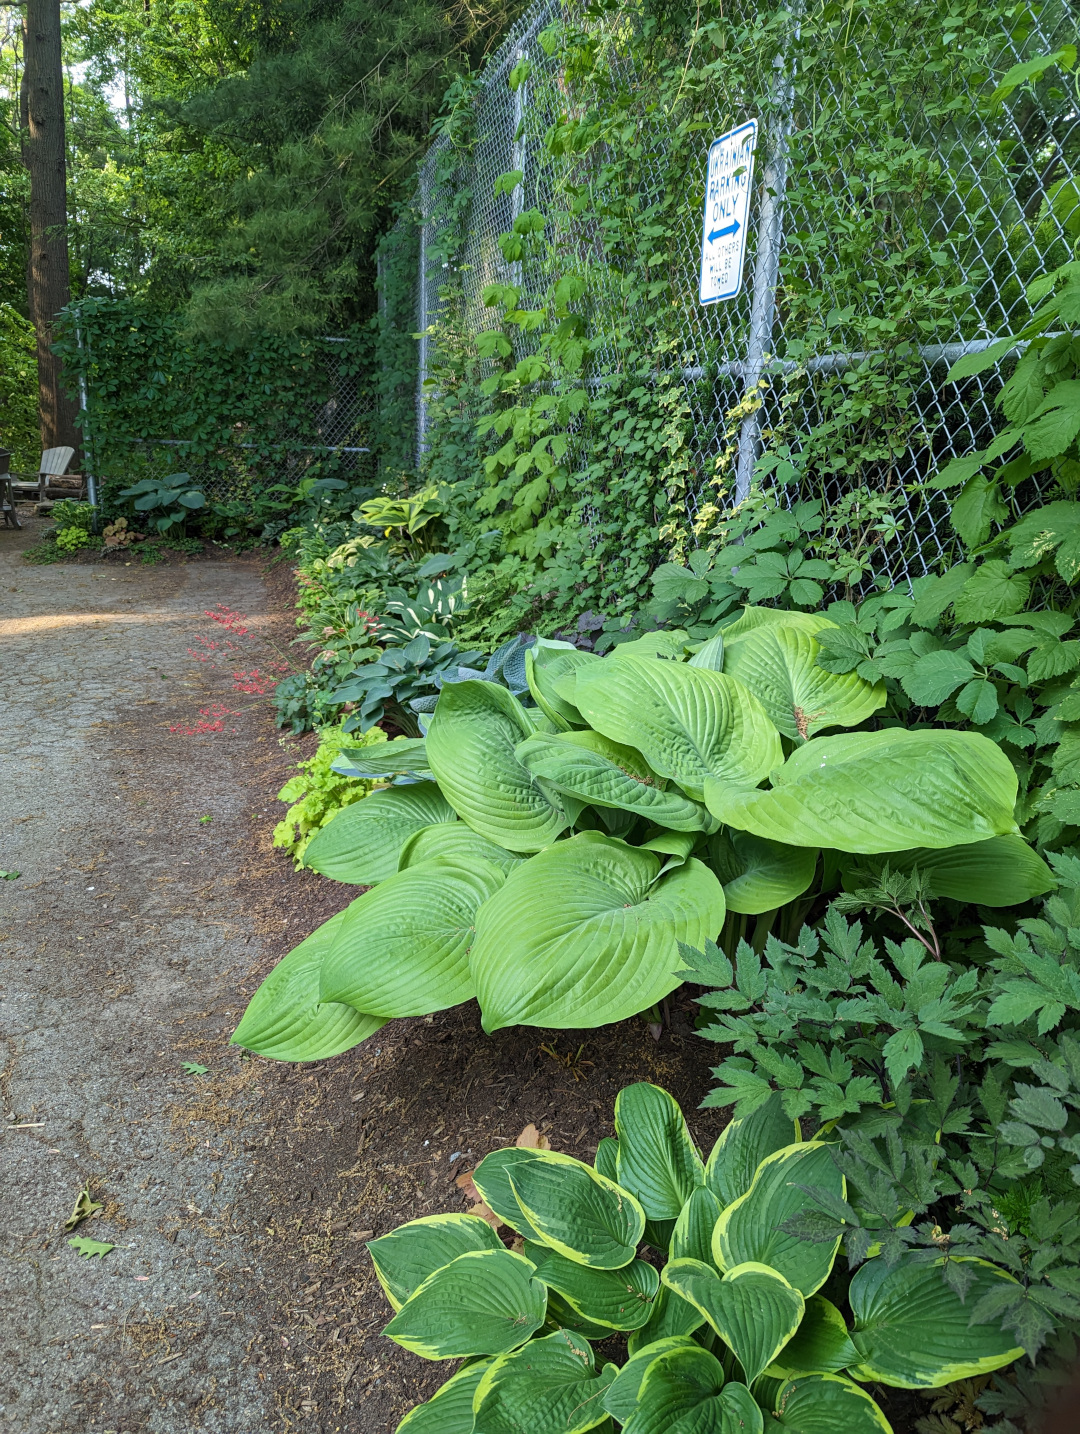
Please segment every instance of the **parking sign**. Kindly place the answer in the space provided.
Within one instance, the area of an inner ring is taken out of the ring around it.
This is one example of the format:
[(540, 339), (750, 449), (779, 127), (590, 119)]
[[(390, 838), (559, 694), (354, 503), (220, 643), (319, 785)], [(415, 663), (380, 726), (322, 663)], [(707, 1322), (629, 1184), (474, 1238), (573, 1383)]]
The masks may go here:
[(703, 222), (700, 282), (700, 301), (705, 304), (731, 299), (740, 293), (747, 237), (747, 225), (757, 133), (757, 120), (753, 119), (714, 140), (709, 149)]

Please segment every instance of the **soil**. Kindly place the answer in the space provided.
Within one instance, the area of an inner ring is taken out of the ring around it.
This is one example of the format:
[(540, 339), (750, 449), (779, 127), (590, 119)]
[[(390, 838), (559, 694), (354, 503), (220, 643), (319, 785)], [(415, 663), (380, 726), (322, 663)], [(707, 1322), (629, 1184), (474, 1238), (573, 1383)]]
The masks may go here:
[[(467, 1208), (455, 1178), (534, 1122), (555, 1147), (588, 1159), (611, 1128), (614, 1097), (623, 1084), (647, 1078), (673, 1091), (706, 1149), (723, 1125), (720, 1113), (698, 1110), (717, 1051), (692, 1035), (689, 1002), (677, 999), (658, 1042), (641, 1020), (593, 1032), (510, 1030), (484, 1036), (475, 1005), (388, 1025), (361, 1047), (318, 1065), (280, 1065), (245, 1055), (227, 1042), (247, 998), (280, 956), (358, 893), (293, 866), (269, 839), (282, 810), (275, 795), (312, 742), (280, 737), (265, 699), (236, 697), (229, 669), (188, 655), (214, 628), (204, 613), (222, 604), (249, 616), (250, 642), (286, 645), (295, 633), (291, 574), (255, 555), (145, 567), (125, 559), (31, 567), (19, 557), (46, 525), (31, 518), (22, 532), (0, 530), (0, 691), (3, 701), (0, 867), (20, 875), (0, 882), (4, 1222), (0, 1290), (9, 1314), (0, 1346), (0, 1425), (27, 1434), (290, 1431), (317, 1434), (390, 1434), (410, 1405), (434, 1391), (450, 1371), (407, 1354), (379, 1333), (390, 1315), (363, 1242), (423, 1213)], [(104, 1208), (71, 1232), (63, 1228), (83, 1188)], [(230, 709), (222, 730), (185, 735), (215, 702)], [(67, 1242), (81, 1235), (114, 1246), (105, 1256), (82, 1256)]]

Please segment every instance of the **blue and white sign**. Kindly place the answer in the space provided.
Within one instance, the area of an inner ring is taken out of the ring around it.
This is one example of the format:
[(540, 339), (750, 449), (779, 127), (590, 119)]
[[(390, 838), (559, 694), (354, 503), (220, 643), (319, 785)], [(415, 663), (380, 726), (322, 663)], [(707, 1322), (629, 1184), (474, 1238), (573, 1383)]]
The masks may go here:
[(705, 304), (731, 299), (741, 291), (757, 132), (756, 118), (717, 138), (709, 148), (703, 224), (700, 284), (700, 301)]

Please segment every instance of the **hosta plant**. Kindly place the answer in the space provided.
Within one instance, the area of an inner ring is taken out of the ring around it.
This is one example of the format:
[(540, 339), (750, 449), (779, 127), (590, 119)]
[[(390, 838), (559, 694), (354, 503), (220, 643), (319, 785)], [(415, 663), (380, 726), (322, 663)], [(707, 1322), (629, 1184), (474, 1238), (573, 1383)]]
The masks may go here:
[[(394, 1315), (384, 1332), (402, 1347), (431, 1361), (465, 1358), (468, 1362), (398, 1426), (409, 1434), (577, 1434), (618, 1423), (630, 1434), (888, 1434), (890, 1426), (865, 1384), (924, 1390), (996, 1370), (1024, 1354), (992, 1317), (998, 1292), (1012, 1277), (987, 1261), (965, 1261), (962, 1280), (946, 1278), (942, 1259), (872, 1254), (852, 1273), (835, 1265), (840, 1239), (812, 1242), (786, 1231), (828, 1196), (843, 1201), (846, 1186), (826, 1142), (803, 1140), (776, 1100), (728, 1126), (705, 1161), (695, 1146), (677, 1103), (660, 1088), (642, 1083), (624, 1089), (615, 1104), (616, 1138), (601, 1140), (594, 1167), (560, 1153), (513, 1147), (488, 1154), (473, 1174), (478, 1191), (506, 1229), (506, 1240), (487, 1222), (467, 1213), (425, 1216), (371, 1242), (368, 1249)], [(620, 1336), (627, 1338), (624, 1363), (596, 1359), (594, 1343), (610, 1352)]]
[[(338, 1053), (390, 1018), (427, 1014), (476, 997), (488, 1032), (512, 1024), (574, 1029), (618, 1021), (653, 1007), (681, 983), (679, 942), (698, 948), (724, 931), (727, 916), (766, 924), (819, 883), (839, 880), (839, 854), (889, 858), (906, 870), (927, 866), (927, 892), (993, 904), (1021, 901), (1052, 887), (1052, 874), (1019, 838), (1013, 816), (1018, 778), (998, 745), (977, 733), (868, 726), (884, 697), (881, 684), (819, 668), (817, 638), (826, 618), (749, 609), (688, 656), (682, 642), (658, 646), (656, 633), (601, 657), (543, 639), (525, 653), (526, 678), (536, 707), (526, 709), (505, 686), (475, 678), (445, 684), (425, 736), (391, 742), (377, 758), (389, 786), (342, 812), (309, 843), (304, 864), (338, 881), (371, 888), (284, 959), (253, 999), (234, 1038), (240, 1045), (283, 1060), (318, 1059)], [(1002, 863), (1016, 868), (1005, 890), (999, 880)], [(356, 776), (376, 775), (366, 754)]]

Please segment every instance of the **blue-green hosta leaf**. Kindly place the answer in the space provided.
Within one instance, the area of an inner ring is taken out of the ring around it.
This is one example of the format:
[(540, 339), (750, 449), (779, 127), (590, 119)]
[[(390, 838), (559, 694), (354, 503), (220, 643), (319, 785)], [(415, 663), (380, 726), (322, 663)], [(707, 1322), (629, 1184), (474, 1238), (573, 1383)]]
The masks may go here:
[(767, 1157), (790, 1146), (798, 1138), (794, 1121), (784, 1113), (779, 1092), (775, 1092), (745, 1118), (730, 1121), (717, 1140), (706, 1164), (705, 1177), (706, 1185), (718, 1198), (722, 1206), (729, 1205), (749, 1191), (759, 1167)]
[(457, 815), (433, 782), (421, 782), (409, 786), (380, 790), (341, 809), (310, 841), (304, 853), (304, 865), (330, 878), (348, 884), (373, 886), (396, 873), (402, 846), (414, 833), (431, 824), (456, 822)]
[(816, 664), (821, 648), (814, 635), (794, 627), (773, 625), (761, 627), (728, 646), (723, 670), (743, 683), (760, 701), (778, 730), (791, 740), (803, 741), (825, 728), (858, 726), (886, 703), (885, 683), (870, 683), (853, 672), (842, 675), (828, 672)]
[(411, 1352), (435, 1360), (477, 1355), (498, 1355), (516, 1348), (543, 1324), (546, 1307), (546, 1288), (533, 1277), (533, 1265), (523, 1257), (505, 1249), (465, 1252), (434, 1272), (418, 1287), (382, 1332)]
[(819, 738), (796, 749), (774, 776), (775, 786), (769, 791), (739, 792), (712, 782), (706, 790), (706, 803), (714, 814), (730, 825), (770, 839), (795, 845), (829, 846), (847, 852), (874, 854), (917, 846), (940, 848), (985, 840), (1017, 831), (1013, 813), (1018, 784), (1014, 768), (999, 746), (979, 734), (957, 731), (895, 729)]
[(591, 1346), (577, 1335), (561, 1329), (495, 1361), (483, 1372), (474, 1397), (476, 1434), (575, 1434), (583, 1434), (608, 1420), (602, 1399), (619, 1371), (610, 1363), (597, 1372)]
[(840, 1198), (846, 1198), (846, 1182), (834, 1162), (828, 1145), (818, 1141), (790, 1145), (764, 1158), (748, 1191), (725, 1208), (718, 1221), (713, 1234), (713, 1260), (721, 1270), (730, 1270), (749, 1262), (767, 1265), (785, 1277), (807, 1299), (828, 1279), (840, 1241), (810, 1242), (784, 1232), (782, 1225), (815, 1206), (802, 1187), (822, 1187)]
[(542, 1152), (530, 1147), (510, 1147), (497, 1150), (485, 1157), (473, 1172), (473, 1182), (485, 1203), (505, 1223), (529, 1240), (540, 1242), (540, 1237), (522, 1212), (509, 1180), (509, 1170), (518, 1163), (541, 1158)]
[(675, 781), (691, 797), (701, 801), (706, 782), (711, 779), (740, 787), (755, 787), (782, 759), (779, 734), (758, 700), (739, 683), (726, 675), (676, 662), (615, 655), (601, 663), (575, 670), (572, 698), (590, 725), (612, 740), (640, 751), (654, 771)]
[(998, 908), (1017, 905), (1053, 890), (1057, 883), (1049, 866), (1019, 834), (1012, 834), (942, 850), (917, 849), (887, 854), (883, 859), (894, 871), (909, 872), (916, 866), (928, 878), (931, 891), (936, 896)]
[(797, 1331), (806, 1305), (803, 1296), (779, 1272), (765, 1264), (750, 1262), (733, 1267), (721, 1277), (710, 1264), (691, 1259), (671, 1260), (662, 1273), (663, 1283), (696, 1307), (738, 1358), (749, 1385), (767, 1368)]
[(618, 1137), (617, 1178), (619, 1184), (637, 1198), (649, 1219), (677, 1219), (694, 1189), (704, 1183), (704, 1165), (687, 1127), (681, 1108), (667, 1091), (646, 1082), (638, 1082), (623, 1089), (615, 1100), (615, 1125)]
[(387, 1018), (425, 1014), (464, 1002), (475, 994), (468, 962), (479, 908), (501, 887), (504, 873), (485, 861), (458, 862), (445, 859), (407, 868), (351, 903), (322, 966), (320, 992), (322, 1000), (342, 1002)]
[(231, 1042), (268, 1058), (289, 1061), (321, 1060), (348, 1050), (381, 1028), (387, 1018), (373, 1016), (344, 1003), (323, 1001), (320, 996), (320, 977), (324, 957), (332, 946), (346, 914), (338, 912), (278, 963), (253, 996), (232, 1038)]
[(399, 861), (399, 870), (417, 866), (426, 862), (445, 858), (467, 863), (478, 860), (490, 863), (507, 873), (523, 859), (520, 855), (509, 852), (482, 836), (464, 823), (456, 821), (437, 824), (420, 829), (407, 840), (401, 850)]
[(815, 1373), (834, 1373), (859, 1362), (859, 1354), (851, 1340), (842, 1314), (831, 1302), (820, 1295), (815, 1295), (806, 1302), (805, 1314), (797, 1332), (773, 1362), (768, 1371), (770, 1375), (791, 1376)]
[(634, 749), (613, 742), (596, 732), (590, 730), (554, 735), (535, 735), (516, 747), (516, 756), (531, 773), (563, 792), (593, 805), (637, 813), (657, 824), (682, 832), (708, 831), (715, 821), (700, 803), (691, 800), (650, 769), (642, 756)]
[(677, 986), (678, 941), (700, 947), (719, 932), (725, 913), (722, 889), (712, 872), (693, 859), (657, 880), (661, 862), (656, 854), (635, 849), (595, 832), (585, 832), (548, 848), (511, 872), (504, 887), (478, 912), (470, 964), (487, 1032), (514, 1024), (559, 1028), (584, 1028), (622, 1020), (651, 1006)]
[(486, 1359), (469, 1364), (454, 1375), (426, 1402), (413, 1408), (398, 1425), (395, 1434), (473, 1434), (474, 1426), (473, 1399), (480, 1380), (493, 1361)]
[(511, 1165), (505, 1173), (522, 1212), (540, 1242), (580, 1265), (606, 1270), (618, 1270), (632, 1262), (644, 1231), (645, 1215), (637, 1199), (581, 1161), (557, 1152), (537, 1152), (536, 1159)]
[(760, 914), (780, 907), (805, 892), (813, 881), (818, 855), (818, 848), (786, 845), (729, 827), (711, 837), (708, 848), (710, 864), (723, 885), (728, 910), (743, 914)]
[(603, 1404), (608, 1413), (623, 1424), (627, 1423), (636, 1406), (641, 1384), (648, 1367), (654, 1359), (674, 1349), (684, 1349), (693, 1350), (700, 1347), (689, 1336), (679, 1335), (666, 1337), (649, 1342), (633, 1353), (605, 1394)]
[(792, 1378), (783, 1383), (776, 1393), (772, 1417), (766, 1419), (766, 1434), (779, 1434), (783, 1430), (795, 1434), (862, 1434), (893, 1434), (892, 1427), (875, 1401), (850, 1380), (833, 1373), (812, 1373)]
[(501, 1250), (503, 1246), (492, 1226), (477, 1216), (459, 1213), (446, 1213), (418, 1218), (367, 1244), (378, 1280), (394, 1310), (399, 1310), (425, 1279), (463, 1253), (488, 1249)]
[(725, 1384), (723, 1368), (715, 1357), (703, 1349), (675, 1348), (661, 1354), (648, 1365), (639, 1389), (637, 1405), (624, 1427), (625, 1434), (763, 1434), (763, 1415), (746, 1386), (738, 1383)]
[(611, 1270), (586, 1266), (549, 1248), (530, 1244), (525, 1252), (536, 1266), (536, 1278), (558, 1293), (583, 1320), (610, 1330), (632, 1330), (640, 1328), (649, 1321), (659, 1289), (659, 1275), (653, 1266), (637, 1258), (619, 1269)]
[(468, 680), (443, 687), (426, 739), (428, 761), (447, 801), (472, 829), (511, 852), (534, 852), (548, 845), (570, 823), (566, 811), (549, 797), (514, 754), (515, 747), (535, 730), (524, 709), (507, 689), (486, 681)]
[(862, 1358), (850, 1371), (857, 1379), (902, 1388), (934, 1388), (996, 1370), (1022, 1357), (1024, 1352), (996, 1322), (971, 1325), (971, 1313), (980, 1299), (1013, 1278), (990, 1263), (975, 1259), (962, 1259), (974, 1279), (964, 1302), (943, 1279), (940, 1260), (929, 1266), (904, 1258), (890, 1269), (880, 1257), (869, 1260), (856, 1271), (849, 1289), (849, 1301), (855, 1322), (851, 1337)]
[(539, 639), (536, 647), (526, 651), (526, 676), (530, 691), (539, 708), (555, 725), (557, 730), (566, 731), (586, 726), (585, 720), (575, 706), (560, 695), (555, 685), (559, 679), (573, 672), (577, 667), (602, 661), (596, 654), (576, 649), (557, 651), (545, 644), (545, 640)]

